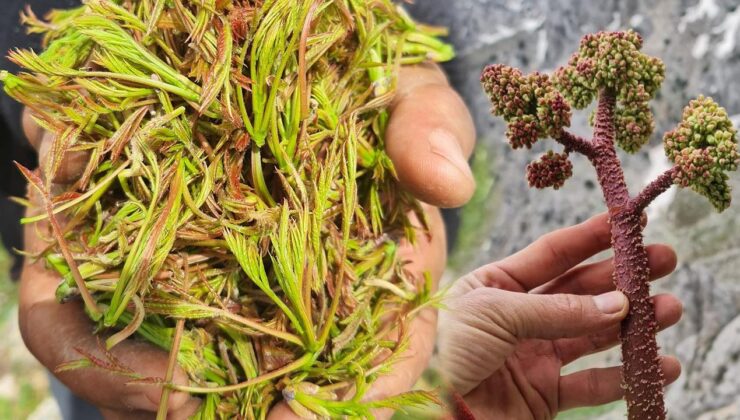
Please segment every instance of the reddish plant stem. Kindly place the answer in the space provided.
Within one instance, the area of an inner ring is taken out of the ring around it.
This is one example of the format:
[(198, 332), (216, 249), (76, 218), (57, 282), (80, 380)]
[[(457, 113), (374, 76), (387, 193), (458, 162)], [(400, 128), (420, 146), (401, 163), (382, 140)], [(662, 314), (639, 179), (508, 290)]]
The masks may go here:
[[(185, 323), (185, 319), (181, 318), (177, 320), (172, 340), (166, 373), (164, 378), (165, 382), (172, 382), (177, 364), (177, 359), (180, 349)], [(166, 420), (169, 408), (169, 398), (171, 393), (171, 389), (167, 387), (163, 387), (160, 400), (156, 420)], [(186, 255), (182, 255), (182, 259), (184, 279), (183, 284), (185, 290), (190, 290), (189, 271), (189, 262)], [(207, 284), (208, 282), (203, 282)]]
[(452, 392), (449, 405), (451, 410), (451, 420), (476, 420), (474, 415), (466, 403), (463, 397), (459, 394), (455, 392)]
[(673, 167), (666, 171), (647, 186), (645, 188), (640, 194), (632, 199), (628, 207), (630, 211), (638, 214), (645, 210), (650, 203), (667, 190), (674, 185), (674, 179), (679, 169), (678, 167)]
[(560, 134), (554, 139), (559, 143), (563, 145), (567, 151), (574, 151), (590, 158), (596, 155), (597, 150), (594, 144), (589, 141), (564, 130), (561, 130)]
[[(616, 134), (615, 120), (616, 95), (610, 91), (601, 91), (599, 99), (594, 134), (594, 145), (598, 150), (589, 158), (595, 167), (609, 211), (612, 230), (612, 244), (614, 251), (614, 279), (617, 289), (625, 293), (630, 303), (630, 311), (621, 326), (623, 384), (628, 408), (629, 419), (665, 419), (663, 395), (663, 374), (660, 366), (656, 341), (657, 325), (653, 303), (649, 297), (649, 274), (647, 254), (644, 246), (640, 222), (641, 212), (630, 211), (630, 198), (621, 164), (616, 153), (614, 142)], [(648, 199), (660, 190), (662, 183), (647, 192), (643, 199)]]

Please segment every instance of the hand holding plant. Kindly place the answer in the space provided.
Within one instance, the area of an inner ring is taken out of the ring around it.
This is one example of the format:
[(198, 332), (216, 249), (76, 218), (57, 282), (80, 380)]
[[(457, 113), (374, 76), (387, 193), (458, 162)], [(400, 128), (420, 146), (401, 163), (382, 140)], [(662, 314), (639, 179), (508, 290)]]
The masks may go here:
[[(416, 246), (405, 245), (403, 253), (410, 262), (409, 268), (419, 274), (430, 269), (435, 280), (439, 279), (445, 264), (446, 251), (444, 229), (438, 210), (433, 206), (454, 207), (465, 203), (475, 187), (466, 160), (472, 149), (475, 137), (472, 121), (462, 101), (450, 87), (437, 66), (408, 66), (401, 70), (398, 95), (393, 107), (388, 131), (387, 150), (397, 168), (403, 187), (429, 204), (425, 205), (429, 218), (431, 236), (420, 235)], [(52, 371), (62, 363), (79, 358), (76, 348), (103, 358), (98, 340), (93, 333), (94, 327), (79, 303), (58, 304), (54, 295), (60, 276), (45, 269), (42, 262), (26, 265), (21, 282), (21, 327), (26, 343), (39, 360)], [(151, 417), (158, 409), (162, 389), (156, 387), (127, 385), (128, 379), (102, 370), (77, 370), (59, 373), (59, 378), (76, 394), (98, 406), (107, 418)], [(367, 394), (369, 399), (380, 399), (408, 391), (426, 366), (434, 344), (436, 328), (436, 311), (428, 309), (410, 325), (410, 343), (408, 351), (391, 374), (381, 377)], [(138, 340), (127, 340), (110, 350), (122, 364), (145, 376), (165, 377), (168, 363), (168, 353)], [(173, 393), (169, 400), (169, 419), (185, 418), (196, 410), (201, 401), (182, 393)], [(88, 157), (80, 154), (69, 154), (57, 173), (56, 182), (73, 182), (83, 170)], [(48, 152), (52, 137), (31, 121), (30, 114), (25, 113), (24, 127), (30, 142), (43, 154)], [(35, 225), (28, 225), (26, 234), (27, 250), (37, 252), (48, 246), (37, 238)], [(271, 411), (270, 418), (284, 419), (295, 415), (284, 403)], [(175, 370), (173, 382), (187, 384), (187, 375), (179, 368)], [(64, 332), (59, 331), (59, 325), (64, 325)], [(389, 413), (385, 412), (378, 417), (387, 417)]]
[[(633, 154), (650, 141), (655, 125), (650, 103), (657, 95), (665, 76), (665, 66), (661, 60), (642, 52), (643, 40), (639, 33), (630, 31), (587, 33), (567, 64), (550, 75), (537, 72), (525, 75), (518, 69), (498, 63), (487, 67), (480, 78), (491, 102), (493, 114), (502, 117), (508, 124), (507, 137), (512, 148), (530, 148), (541, 139), (551, 138), (563, 147), (562, 154), (551, 150), (527, 167), (529, 184), (537, 188), (561, 188), (573, 172), (572, 155), (583, 155), (594, 167), (609, 215), (615, 271), (613, 276), (617, 289), (629, 298), (629, 311), (621, 324), (623, 370), (622, 374), (629, 419), (666, 419), (663, 389), (666, 373), (662, 369), (655, 336), (658, 326), (648, 282), (651, 275), (639, 216), (655, 199), (674, 185), (691, 189), (704, 196), (720, 213), (731, 204), (730, 173), (737, 170), (740, 163), (736, 131), (726, 111), (710, 98), (700, 96), (689, 103), (684, 110), (682, 120), (675, 129), (664, 134), (663, 147), (673, 166), (655, 179), (640, 192), (632, 196), (627, 185), (617, 148)], [(595, 100), (597, 104), (591, 115), (592, 137), (582, 137), (568, 130), (573, 109), (585, 109)]]
[[(627, 298), (612, 284), (613, 258), (585, 265), (581, 263), (610, 246), (610, 226), (605, 215), (599, 215), (581, 224), (545, 235), (523, 250), (505, 259), (480, 268), (458, 280), (451, 289), (446, 302), (447, 309), (440, 312), (439, 340), (440, 366), (453, 389), (457, 391), (477, 420), (496, 419), (554, 418), (559, 412), (578, 407), (602, 405), (622, 398), (620, 367), (592, 369), (561, 375), (561, 369), (587, 355), (608, 349), (619, 344), (619, 325), (628, 312)], [(672, 249), (664, 245), (647, 246), (648, 263), (652, 281), (665, 276), (675, 269), (676, 257)], [(659, 328), (664, 328), (676, 323), (682, 315), (682, 304), (672, 295), (652, 296)], [(674, 382), (680, 372), (679, 362), (674, 357), (663, 357), (661, 361), (666, 383)]]

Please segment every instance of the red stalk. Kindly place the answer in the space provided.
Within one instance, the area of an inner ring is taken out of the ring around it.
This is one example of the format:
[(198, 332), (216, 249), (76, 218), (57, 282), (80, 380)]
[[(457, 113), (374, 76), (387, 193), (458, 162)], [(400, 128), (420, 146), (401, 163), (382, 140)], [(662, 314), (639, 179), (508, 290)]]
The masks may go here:
[[(615, 150), (614, 141), (616, 133), (614, 120), (616, 100), (614, 92), (602, 91), (600, 95), (593, 140), (596, 152), (590, 159), (596, 169), (598, 177), (609, 211), (612, 230), (612, 244), (614, 251), (614, 280), (618, 290), (622, 291), (628, 297), (630, 304), (629, 312), (621, 326), (623, 368), (623, 381), (630, 419), (665, 419), (663, 395), (663, 374), (660, 366), (656, 339), (657, 325), (653, 303), (650, 299), (648, 258), (644, 245), (640, 221), (642, 208), (629, 206), (631, 201), (620, 162)], [(651, 193), (640, 197), (658, 197)]]

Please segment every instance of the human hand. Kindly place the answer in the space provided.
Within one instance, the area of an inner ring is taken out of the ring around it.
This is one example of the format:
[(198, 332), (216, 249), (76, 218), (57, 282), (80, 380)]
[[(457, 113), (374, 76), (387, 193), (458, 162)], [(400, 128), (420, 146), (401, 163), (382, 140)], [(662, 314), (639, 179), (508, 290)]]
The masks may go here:
[[(475, 182), (467, 161), (473, 149), (475, 141), (475, 130), (472, 119), (463, 101), (449, 85), (445, 75), (438, 66), (432, 64), (402, 68), (399, 80), (399, 86), (386, 135), (386, 149), (397, 170), (401, 185), (422, 202), (429, 219), (429, 234), (419, 232), (416, 246), (404, 244), (402, 254), (409, 264), (405, 267), (420, 278), (424, 272), (431, 272), (436, 287), (446, 265), (446, 240), (444, 226), (439, 208), (460, 207), (470, 199), (475, 189)], [(379, 378), (367, 393), (366, 400), (378, 400), (409, 391), (427, 367), (435, 344), (437, 325), (437, 310), (430, 308), (419, 313), (409, 326), (410, 335), (409, 346), (404, 357), (394, 366), (391, 374)], [(286, 404), (279, 404), (270, 415), (269, 420), (297, 419)], [(379, 419), (391, 418), (393, 412), (386, 410), (374, 414)]]
[[(60, 280), (58, 274), (47, 269), (42, 261), (33, 261), (26, 259), (21, 276), (19, 299), (19, 320), (20, 330), (27, 347), (42, 364), (53, 373), (61, 364), (79, 359), (81, 356), (77, 349), (105, 360), (99, 339), (94, 333), (95, 326), (84, 312), (82, 302), (77, 301), (59, 305), (56, 299), (55, 292)], [(127, 385), (129, 379), (123, 376), (97, 369), (79, 369), (55, 374), (73, 393), (96, 406), (107, 419), (152, 419), (158, 408), (162, 390), (158, 387), (139, 385)], [(132, 340), (124, 341), (112, 349), (111, 353), (125, 366), (146, 377), (164, 378), (168, 364), (168, 353), (142, 341)], [(28, 110), (23, 115), (23, 127), (29, 141), (39, 153), (39, 160), (44, 164), (54, 137), (34, 123)], [(79, 177), (89, 158), (85, 153), (71, 152), (66, 154), (54, 181), (61, 184), (70, 183)], [(169, 419), (186, 419), (198, 408), (199, 400), (182, 393), (172, 393), (169, 398)], [(25, 249), (32, 254), (39, 253), (51, 244), (38, 235), (50, 231), (45, 221), (25, 226)], [(43, 204), (33, 188), (29, 188), (32, 207), (28, 211), (29, 215), (42, 212)], [(172, 381), (179, 384), (188, 384), (187, 374), (177, 368)]]
[[(396, 165), (401, 184), (427, 205), (431, 235), (420, 234), (416, 247), (405, 244), (403, 252), (409, 262), (408, 269), (418, 274), (430, 270), (436, 282), (440, 277), (446, 262), (446, 246), (443, 223), (437, 207), (454, 207), (464, 204), (474, 192), (474, 182), (466, 161), (473, 148), (475, 136), (472, 120), (459, 96), (450, 88), (444, 75), (438, 67), (429, 65), (402, 68), (398, 93), (387, 134), (387, 152)], [(79, 358), (78, 349), (102, 357), (92, 324), (78, 302), (61, 305), (56, 302), (55, 291), (59, 281), (58, 275), (45, 269), (42, 262), (27, 262), (22, 275), (20, 301), (20, 325), (25, 342), (33, 354), (51, 371), (61, 364)], [(152, 418), (157, 409), (162, 390), (156, 387), (126, 385), (128, 379), (101, 370), (85, 369), (56, 374), (74, 393), (99, 407), (107, 418)], [(369, 399), (380, 399), (409, 390), (426, 367), (434, 345), (437, 320), (435, 311), (430, 309), (420, 313), (410, 326), (411, 336), (407, 357), (400, 361), (392, 374), (379, 379), (368, 395)], [(146, 343), (135, 340), (126, 340), (111, 350), (123, 365), (146, 377), (164, 377), (168, 360), (167, 353)], [(69, 183), (79, 177), (88, 157), (83, 153), (68, 153), (55, 178), (56, 183)], [(39, 128), (26, 112), (24, 116), (24, 128), (31, 143), (39, 150), (40, 158), (44, 160), (53, 138)], [(186, 418), (198, 407), (199, 400), (182, 393), (173, 393), (169, 400), (169, 418)], [(44, 231), (43, 226), (33, 225), (26, 229), (26, 249), (32, 252), (39, 251), (48, 245), (38, 238), (35, 230)], [(295, 417), (283, 403), (271, 413), (270, 418), (281, 419)], [(183, 384), (189, 380), (184, 372), (177, 369), (173, 382)], [(380, 413), (380, 417), (389, 417), (389, 413)]]
[[(501, 261), (487, 265), (459, 279), (452, 289), (440, 318), (439, 339), (440, 367), (454, 390), (461, 395), (477, 419), (497, 419), (554, 418), (558, 412), (578, 407), (606, 404), (622, 397), (620, 367), (589, 369), (561, 376), (561, 368), (587, 355), (608, 349), (618, 344), (619, 323), (627, 315), (628, 303), (622, 292), (615, 292), (612, 280), (613, 263), (611, 259), (589, 264), (578, 265), (585, 260), (610, 247), (610, 229), (606, 215), (599, 215), (579, 225), (549, 233), (523, 250)], [(651, 279), (657, 279), (672, 272), (676, 264), (675, 252), (665, 244), (647, 247)], [(676, 323), (682, 315), (682, 304), (672, 295), (653, 296), (658, 323), (661, 329)], [(673, 382), (680, 375), (680, 364), (674, 357), (663, 357), (662, 366), (666, 383)]]

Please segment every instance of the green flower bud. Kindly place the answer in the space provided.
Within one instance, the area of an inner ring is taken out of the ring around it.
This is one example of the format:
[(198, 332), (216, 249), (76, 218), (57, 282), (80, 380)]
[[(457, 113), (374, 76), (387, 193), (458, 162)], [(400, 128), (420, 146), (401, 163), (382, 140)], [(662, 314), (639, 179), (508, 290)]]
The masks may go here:
[(624, 150), (630, 153), (635, 153), (643, 146), (648, 143), (655, 126), (653, 115), (647, 102), (636, 102), (628, 106), (619, 106), (616, 110), (615, 114), (616, 134), (616, 143)]
[[(665, 67), (659, 59), (645, 55), (639, 51), (642, 46), (642, 37), (634, 31), (625, 32), (603, 32), (584, 36), (579, 51), (572, 56), (568, 64), (555, 72), (554, 83), (571, 105), (578, 109), (583, 109), (593, 101), (600, 90), (605, 89), (613, 91), (617, 96), (618, 103), (631, 110), (644, 107), (643, 103), (653, 99), (664, 79)], [(652, 130), (651, 120), (642, 119), (649, 125), (640, 129), (642, 141)], [(635, 144), (634, 139), (630, 139), (631, 144)]]
[(590, 67), (586, 65), (583, 66), (584, 70), (580, 72), (576, 70), (575, 66), (570, 65), (559, 68), (553, 76), (556, 87), (573, 107), (577, 109), (584, 109), (594, 100), (597, 94), (596, 90), (590, 87), (588, 81), (593, 79), (593, 76), (584, 75), (589, 72)]
[(736, 132), (725, 110), (710, 98), (701, 96), (693, 101), (684, 109), (683, 118), (677, 127), (664, 135), (664, 147), (667, 155), (679, 169), (673, 180), (682, 187), (689, 187), (708, 198), (720, 212), (730, 205), (730, 189), (726, 172), (737, 170), (740, 158), (737, 148)]

